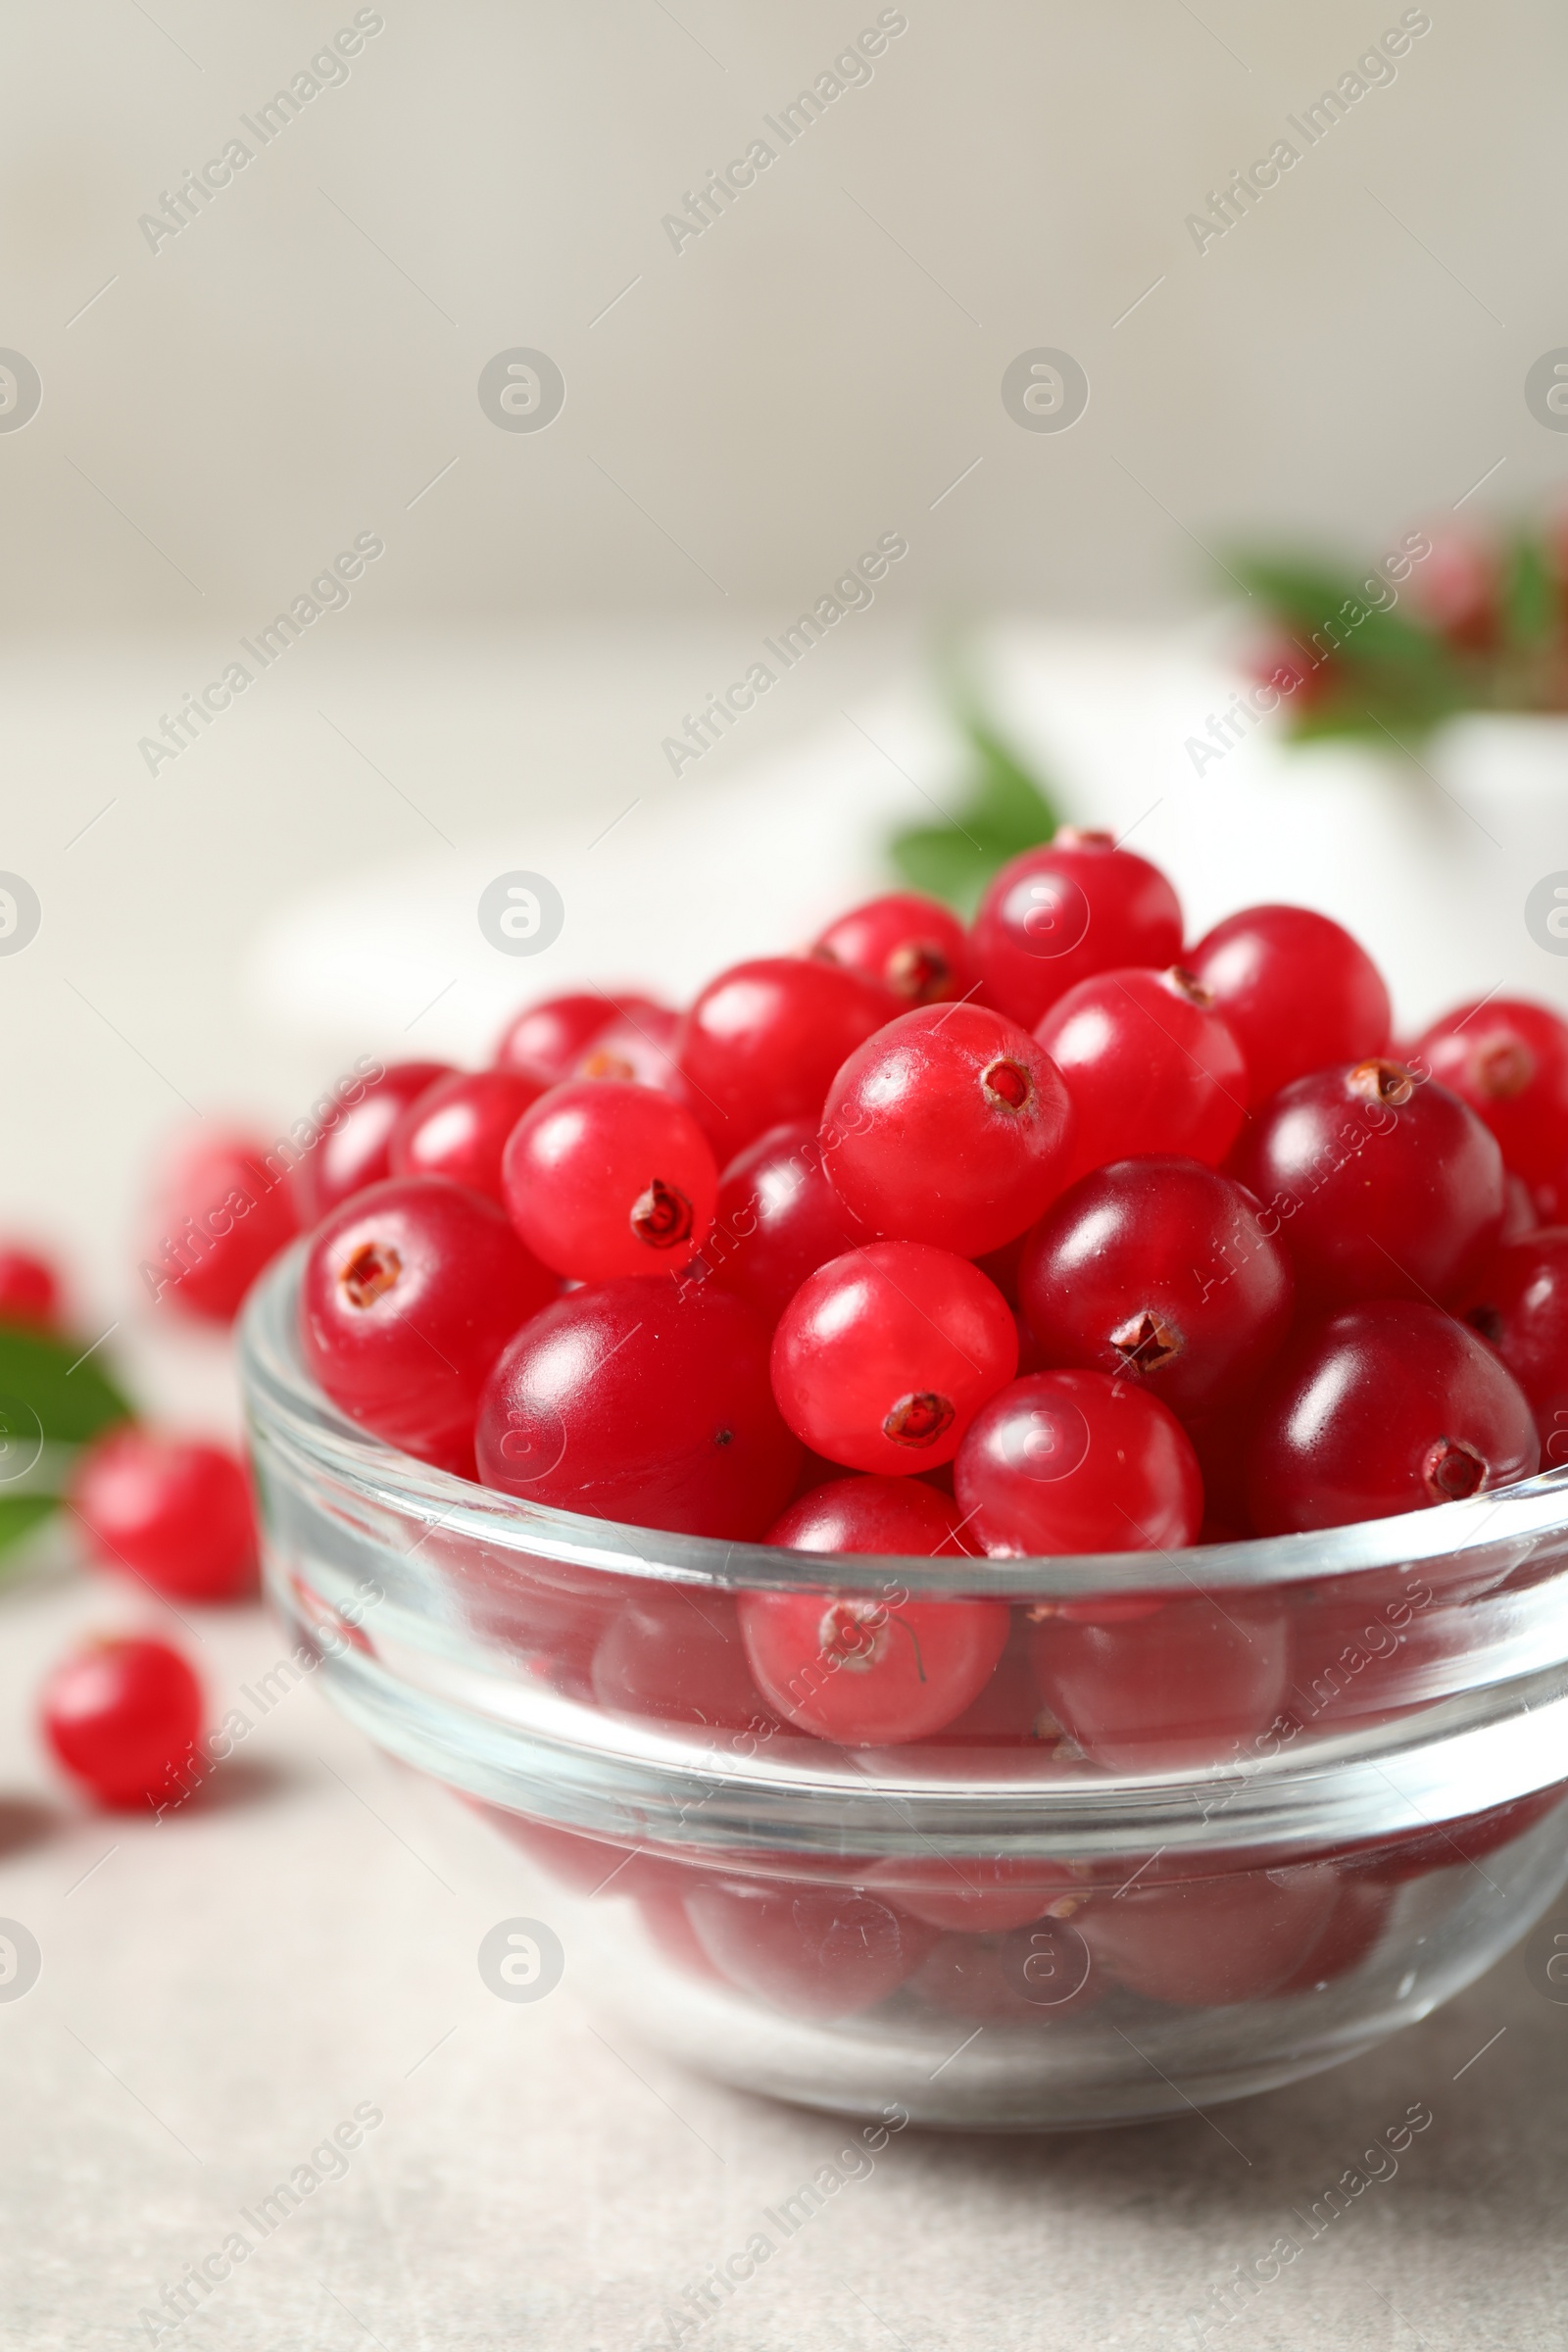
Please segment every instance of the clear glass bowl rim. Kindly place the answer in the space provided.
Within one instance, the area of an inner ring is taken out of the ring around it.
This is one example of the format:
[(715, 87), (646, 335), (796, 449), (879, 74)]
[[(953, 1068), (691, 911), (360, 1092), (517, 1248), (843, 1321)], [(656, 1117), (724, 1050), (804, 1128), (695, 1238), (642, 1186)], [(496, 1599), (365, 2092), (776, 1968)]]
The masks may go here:
[(309, 1468), (343, 1480), (382, 1503), (495, 1548), (590, 1569), (736, 1590), (821, 1590), (884, 1596), (891, 1586), (915, 1592), (1053, 1599), (1120, 1592), (1274, 1589), (1372, 1570), (1409, 1569), (1568, 1530), (1568, 1465), (1468, 1499), (1353, 1525), (1192, 1549), (990, 1560), (812, 1552), (651, 1530), (532, 1503), (424, 1464), (360, 1428), (337, 1409), (306, 1373), (297, 1340), (297, 1298), (306, 1239), (279, 1255), (252, 1288), (240, 1319), (236, 1344), (247, 1411), (256, 1432)]

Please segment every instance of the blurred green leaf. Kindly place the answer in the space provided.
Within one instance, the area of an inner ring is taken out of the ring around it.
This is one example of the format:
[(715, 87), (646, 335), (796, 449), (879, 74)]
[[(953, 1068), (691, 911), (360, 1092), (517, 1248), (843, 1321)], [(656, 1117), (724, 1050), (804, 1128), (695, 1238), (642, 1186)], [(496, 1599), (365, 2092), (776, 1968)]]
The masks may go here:
[(900, 875), (913, 887), (952, 904), (966, 916), (972, 911), (992, 874), (1012, 856), (1052, 837), (1061, 819), (1046, 786), (1027, 770), (972, 706), (964, 707), (960, 720), (971, 756), (969, 769), (955, 794), (952, 819), (947, 825), (924, 825), (900, 832), (889, 844), (890, 857)]
[(18, 1326), (0, 1325), (0, 1413), (23, 1405), (35, 1420), (44, 1441), (73, 1445), (88, 1440), (113, 1423), (132, 1417), (132, 1407), (93, 1356), (84, 1356), (79, 1344), (61, 1342)]
[(59, 1507), (52, 1497), (41, 1495), (6, 1495), (0, 1493), (0, 1556), (19, 1544)]
[(1501, 609), (1504, 635), (1511, 645), (1532, 648), (1554, 633), (1559, 623), (1559, 599), (1555, 578), (1544, 548), (1535, 537), (1521, 536), (1509, 549), (1502, 582)]

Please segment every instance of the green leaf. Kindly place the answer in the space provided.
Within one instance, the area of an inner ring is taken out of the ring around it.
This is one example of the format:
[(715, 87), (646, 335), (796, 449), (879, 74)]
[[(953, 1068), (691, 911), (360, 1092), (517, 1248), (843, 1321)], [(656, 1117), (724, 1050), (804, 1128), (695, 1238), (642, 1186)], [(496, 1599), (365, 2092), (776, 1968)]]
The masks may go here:
[(917, 889), (947, 901), (966, 915), (972, 911), (992, 874), (1012, 856), (1052, 837), (1061, 819), (1046, 789), (1019, 761), (974, 708), (966, 703), (959, 719), (972, 756), (969, 772), (953, 800), (954, 819), (946, 826), (924, 825), (904, 830), (889, 842), (889, 854), (902, 878)]
[[(0, 1415), (15, 1416), (17, 1406), (23, 1406), (29, 1433), (34, 1419), (45, 1442), (75, 1445), (93, 1437), (110, 1424), (132, 1417), (131, 1406), (101, 1366), (96, 1356), (83, 1356), (81, 1348), (16, 1326), (0, 1325)], [(9, 1434), (20, 1438), (24, 1432), (19, 1428)]]
[(7, 1495), (0, 1493), (0, 1555), (19, 1544), (59, 1507), (52, 1497), (39, 1495)]
[(1533, 647), (1555, 632), (1559, 618), (1559, 600), (1555, 577), (1544, 546), (1532, 537), (1520, 537), (1508, 551), (1501, 595), (1501, 612), (1504, 633), (1510, 645)]

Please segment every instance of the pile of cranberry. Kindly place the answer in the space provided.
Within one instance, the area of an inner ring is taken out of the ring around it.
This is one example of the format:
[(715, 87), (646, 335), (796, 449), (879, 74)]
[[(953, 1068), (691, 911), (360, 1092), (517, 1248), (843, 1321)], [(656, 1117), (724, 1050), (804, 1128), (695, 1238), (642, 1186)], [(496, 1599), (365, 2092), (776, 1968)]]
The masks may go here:
[[(1333, 920), (1291, 905), (1246, 908), (1185, 951), (1178, 898), (1158, 868), (1103, 834), (1066, 829), (997, 873), (969, 929), (934, 900), (898, 893), (843, 915), (803, 955), (758, 958), (720, 972), (682, 1014), (641, 997), (564, 996), (522, 1011), (485, 1071), (396, 1066), (340, 1119), (316, 1155), (299, 1323), (309, 1368), (343, 1411), (401, 1449), (522, 1498), (625, 1524), (819, 1551), (996, 1558), (1150, 1551), (1327, 1527), (1455, 1500), (1525, 1477), (1568, 1448), (1568, 1024), (1540, 1004), (1495, 999), (1449, 1013), (1408, 1051), (1391, 1046), (1389, 991), (1367, 954)], [(802, 1699), (799, 1665), (822, 1647), (823, 1594), (743, 1594), (739, 1620), (753, 1682), (799, 1726), (828, 1737), (920, 1739), (956, 1717), (987, 1682), (1008, 1638), (1004, 1603), (926, 1604), (935, 1661), (914, 1633), (878, 1704), (860, 1677), (853, 1729), (835, 1719), (835, 1696)]]

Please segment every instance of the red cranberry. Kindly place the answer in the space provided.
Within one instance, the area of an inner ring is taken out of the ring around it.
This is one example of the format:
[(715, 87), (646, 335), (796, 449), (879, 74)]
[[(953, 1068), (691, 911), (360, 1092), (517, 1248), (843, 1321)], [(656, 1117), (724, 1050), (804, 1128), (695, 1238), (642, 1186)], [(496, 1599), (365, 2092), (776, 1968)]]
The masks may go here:
[(848, 970), (811, 957), (774, 957), (737, 964), (710, 982), (697, 999), (682, 1024), (678, 1056), (694, 1104), (721, 1160), (729, 1160), (772, 1125), (817, 1116), (835, 1072), (854, 1049), (891, 1017), (898, 1007), (884, 990)]
[(1249, 1073), (1249, 1102), (1260, 1103), (1292, 1080), (1333, 1063), (1355, 1062), (1387, 1053), (1391, 1018), (1389, 993), (1375, 965), (1350, 935), (1330, 918), (1306, 908), (1283, 904), (1247, 908), (1216, 925), (1188, 956), (1189, 965), (1239, 1045)]
[(962, 1540), (960, 1514), (952, 1498), (924, 1480), (865, 1474), (847, 1478), (835, 1470), (828, 1483), (818, 1484), (793, 1501), (766, 1534), (766, 1543), (805, 1551), (922, 1556), (965, 1556), (974, 1548)]
[(1045, 1919), (1002, 1935), (969, 1933), (945, 1935), (921, 1965), (909, 1986), (924, 2002), (965, 2020), (1044, 2029), (1093, 2008), (1102, 1995), (1104, 1982), (1079, 1930), (1067, 1920)]
[(505, 1343), (557, 1292), (553, 1278), (521, 1246), (503, 1212), (489, 1200), (443, 1178), (391, 1179), (343, 1203), (317, 1232), (307, 1259), (300, 1297), (300, 1337), (308, 1369), (339, 1409), (391, 1444), (431, 1462), (462, 1470), (470, 1462), (469, 1438), (480, 1393)]
[(1510, 1244), (1539, 1229), (1542, 1221), (1538, 1215), (1535, 1200), (1530, 1189), (1520, 1177), (1510, 1173), (1505, 1177), (1505, 1200), (1502, 1225), (1498, 1235), (1498, 1247)]
[(18, 1246), (0, 1246), (0, 1322), (51, 1332), (58, 1327), (61, 1315), (61, 1287), (55, 1267), (43, 1257)]
[(1425, 1033), (1414, 1052), (1436, 1080), (1465, 1101), (1495, 1137), (1507, 1166), (1530, 1185), (1554, 1183), (1568, 1158), (1568, 1025), (1554, 1012), (1529, 1001), (1496, 998), (1457, 1007)]
[[(1008, 1636), (1009, 1614), (1004, 1602), (909, 1596), (893, 1583), (884, 1596), (839, 1595), (829, 1591), (748, 1592), (739, 1597), (740, 1626), (755, 1678), (775, 1707), (801, 1729), (847, 1745), (897, 1744), (926, 1739), (964, 1712), (988, 1681)], [(802, 1497), (769, 1529), (766, 1542), (811, 1552), (956, 1556), (964, 1550), (956, 1511), (947, 1497), (917, 1479), (866, 1477), (838, 1480)]]
[(693, 1886), (684, 1898), (688, 1917), (707, 1957), (729, 1982), (787, 2013), (823, 2020), (846, 2017), (876, 2006), (913, 1972), (934, 1940), (932, 1931), (859, 1889), (786, 1881), (716, 1880)]
[(798, 1728), (846, 1746), (892, 1746), (927, 1740), (964, 1712), (988, 1682), (1008, 1637), (1009, 1613), (1004, 1601), (940, 1597), (912, 1599), (895, 1584), (884, 1598), (826, 1591), (747, 1592), (739, 1596), (739, 1619), (753, 1675), (770, 1704)]
[(544, 1091), (544, 1080), (514, 1070), (492, 1069), (471, 1073), (455, 1070), (428, 1087), (404, 1109), (391, 1133), (388, 1155), (390, 1173), (397, 1177), (445, 1176), (504, 1205), (501, 1171), (503, 1150), (517, 1121)]
[(720, 1179), (713, 1227), (702, 1252), (713, 1279), (749, 1301), (772, 1326), (808, 1273), (870, 1236), (849, 1213), (826, 1176), (814, 1122), (800, 1121), (772, 1127), (730, 1163)]
[(293, 1182), (300, 1222), (307, 1231), (353, 1195), (389, 1177), (391, 1137), (404, 1111), (438, 1080), (453, 1074), (448, 1065), (430, 1060), (389, 1065), (356, 1102), (343, 1107), (339, 1116), (322, 1130), (313, 1149), (306, 1152), (294, 1170)]
[(1414, 1830), (1393, 1839), (1378, 1840), (1370, 1849), (1372, 1857), (1366, 1868), (1368, 1877), (1381, 1885), (1396, 1885), (1446, 1869), (1467, 1869), (1511, 1844), (1556, 1813), (1564, 1801), (1565, 1785), (1561, 1782), (1526, 1796), (1436, 1826)]
[(1532, 1406), (1541, 1445), (1543, 1465), (1550, 1470), (1568, 1462), (1568, 1227), (1540, 1228), (1494, 1252), (1457, 1310), (1466, 1322), (1495, 1348)]
[(685, 1265), (701, 1247), (711, 1222), (718, 1183), (713, 1156), (699, 1123), (677, 1102), (651, 1089), (617, 1079), (568, 1081), (550, 1090), (520, 1118), (506, 1146), (502, 1176), (505, 1201), (519, 1236), (535, 1256), (561, 1274), (590, 1282), (629, 1275), (662, 1276)]
[(1423, 619), (1450, 641), (1472, 652), (1485, 651), (1494, 640), (1500, 615), (1501, 598), (1500, 566), (1496, 550), (1474, 535), (1456, 531), (1432, 533), (1429, 553), (1412, 575), (1411, 597)]
[(102, 1639), (82, 1644), (56, 1666), (45, 1683), (41, 1702), (42, 1731), (63, 1767), (105, 1807), (129, 1810), (145, 1802), (175, 1801), (186, 1792), (200, 1765), (194, 1751), (202, 1730), (203, 1706), (199, 1683), (184, 1658), (165, 1643), (149, 1639)]
[(158, 1436), (138, 1428), (117, 1428), (93, 1444), (76, 1466), (70, 1498), (96, 1557), (106, 1566), (130, 1571), (167, 1597), (199, 1601), (226, 1601), (248, 1596), (256, 1588), (257, 1539), (248, 1484), (240, 1464), (229, 1451), (208, 1443)]
[(760, 1539), (793, 1491), (801, 1450), (777, 1412), (769, 1383), (766, 1330), (748, 1306), (715, 1286), (626, 1278), (573, 1293), (545, 1309), (504, 1351), (485, 1389), (476, 1435), (480, 1475), (486, 1484), (543, 1504), (645, 1527), (743, 1541)]
[(1128, 968), (1102, 972), (1078, 984), (1058, 1000), (1038, 1026), (1036, 1037), (1059, 1068), (1074, 1108), (1073, 1148), (1061, 1180), (1065, 1182), (1110, 1161), (1148, 1153), (1179, 1154), (1215, 1165), (1225, 1157), (1240, 1131), (1246, 1110), (1247, 1075), (1239, 1049), (1204, 989), (1178, 966), (1162, 972)]
[(1381, 1940), (1393, 1904), (1393, 1893), (1364, 1871), (1339, 1874), (1339, 1886), (1319, 1934), (1289, 1978), (1274, 1988), (1275, 1998), (1305, 1991), (1318, 1991), (1353, 1972), (1371, 1956)]
[(735, 1730), (772, 1728), (773, 1720), (750, 1676), (733, 1597), (709, 1588), (652, 1585), (623, 1603), (600, 1640), (593, 1658), (591, 1681), (593, 1697), (600, 1706), (614, 1713)]
[(905, 1911), (938, 1929), (974, 1936), (997, 1936), (1041, 1920), (1054, 1905), (1071, 1906), (1084, 1890), (1071, 1865), (1040, 1861), (943, 1853), (911, 1858), (901, 1857), (876, 1864), (868, 1875), (867, 1886), (880, 1891)]
[(836, 1191), (864, 1226), (887, 1238), (929, 1243), (970, 1257), (998, 1248), (1022, 1232), (1058, 1190), (1065, 1170), (1072, 1115), (1065, 1086), (1051, 1057), (1015, 1023), (977, 1005), (956, 1004), (912, 1010), (888, 1024), (849, 1056), (829, 1088), (820, 1134), (825, 1167)]
[(681, 1017), (675, 1012), (653, 1006), (614, 1017), (591, 1039), (566, 1075), (576, 1079), (615, 1079), (653, 1088), (689, 1103), (689, 1091), (679, 1069), (675, 1052)]
[(1085, 1176), (1049, 1209), (1027, 1238), (1019, 1269), (1020, 1302), (1045, 1363), (1130, 1374), (1182, 1417), (1208, 1414), (1248, 1391), (1283, 1342), (1290, 1322), (1295, 1284), (1289, 1256), (1277, 1236), (1264, 1231), (1253, 1196), (1228, 1178), (1188, 1158), (1150, 1157), (1125, 1160)]
[(852, 1468), (904, 1476), (952, 1459), (974, 1413), (1012, 1375), (1018, 1340), (1009, 1309), (995, 1286), (962, 1257), (918, 1243), (877, 1243), (828, 1262), (804, 1282), (778, 1324), (772, 1347), (772, 1378), (781, 1411), (806, 1446)]
[(493, 1058), (495, 1065), (542, 1076), (548, 1084), (565, 1078), (589, 1045), (619, 1017), (643, 1022), (663, 1016), (665, 1008), (639, 994), (593, 991), (553, 998), (529, 1006), (512, 1018), (498, 1043)]
[(182, 1138), (165, 1164), (155, 1193), (149, 1252), (141, 1270), (154, 1296), (197, 1316), (220, 1322), (231, 1320), (254, 1279), (297, 1232), (295, 1203), (284, 1153), (270, 1162), (261, 1142), (240, 1133), (202, 1131)]
[(1432, 1506), (1502, 1486), (1534, 1473), (1541, 1453), (1529, 1403), (1511, 1375), (1472, 1330), (1431, 1304), (1386, 1298), (1342, 1310), (1302, 1334), (1272, 1373), (1255, 1431), (1249, 1486), (1252, 1522), (1263, 1535), (1341, 1525)]
[(812, 955), (843, 964), (881, 986), (904, 1005), (927, 1004), (966, 998), (976, 985), (967, 933), (954, 912), (940, 902), (917, 893), (895, 893), (878, 898), (839, 917), (813, 942)]
[(992, 1557), (1014, 1557), (1179, 1548), (1192, 1544), (1202, 1517), (1201, 1477), (1190, 1443), (1168, 1408), (1135, 1383), (1091, 1370), (1059, 1370), (1034, 1374), (1004, 1389), (979, 1410), (957, 1453), (955, 1468), (956, 1494), (971, 1531)]
[(1167, 966), (1180, 954), (1183, 926), (1179, 902), (1164, 874), (1134, 853), (1117, 849), (1110, 835), (1062, 827), (1049, 846), (1025, 851), (1001, 867), (984, 894), (973, 929), (972, 946), (987, 1001), (1021, 1025), (1033, 1029), (1052, 1004), (1083, 979), (1116, 966)]
[(1132, 1886), (1110, 1898), (1097, 1896), (1075, 1920), (1097, 1962), (1131, 1990), (1147, 1998), (1187, 2007), (1218, 2007), (1267, 1997), (1290, 1980), (1325, 1935), (1341, 1892), (1341, 1881), (1331, 1864), (1316, 1864), (1270, 1872), (1252, 1870), (1218, 1877)]
[(1464, 1288), (1495, 1242), (1503, 1211), (1503, 1170), (1498, 1147), (1468, 1106), (1440, 1084), (1420, 1083), (1402, 1064), (1375, 1059), (1314, 1073), (1290, 1084), (1257, 1114), (1234, 1155), (1230, 1171), (1264, 1203), (1265, 1221), (1278, 1217), (1304, 1300), (1328, 1305), (1380, 1296), (1446, 1299)]
[(1289, 1612), (1278, 1596), (1228, 1591), (1220, 1596), (1120, 1596), (1034, 1606), (1031, 1644), (1036, 1683), (1047, 1705), (1094, 1764), (1118, 1772), (1183, 1771), (1223, 1762), (1270, 1729), (1287, 1701), (1290, 1670)]

